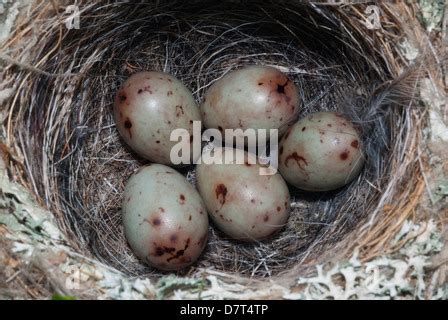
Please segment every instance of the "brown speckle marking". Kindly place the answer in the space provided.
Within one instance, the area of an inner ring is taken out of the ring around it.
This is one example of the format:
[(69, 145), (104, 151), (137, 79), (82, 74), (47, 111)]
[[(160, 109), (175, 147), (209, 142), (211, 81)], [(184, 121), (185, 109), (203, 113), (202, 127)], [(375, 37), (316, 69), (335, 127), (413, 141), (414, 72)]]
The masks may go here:
[(288, 168), (288, 163), (290, 159), (295, 160), (300, 169), (304, 170), (304, 167), (302, 166), (307, 166), (308, 164), (307, 160), (303, 157), (297, 154), (299, 153), (295, 152), (293, 153), (287, 157), (285, 161), (285, 164)]
[[(179, 250), (174, 254), (173, 252), (171, 257), (167, 259), (167, 262), (169, 262), (174, 259), (178, 259), (182, 256), (183, 256), (185, 252), (188, 248), (191, 240), (188, 238), (185, 243), (184, 249)], [(174, 249), (173, 247), (172, 249)]]
[(269, 215), (265, 215), (263, 219), (264, 223), (265, 222), (269, 221)]
[(259, 82), (258, 85), (261, 86), (263, 85), (263, 82)]
[(277, 208), (277, 212), (280, 212), (281, 211), (281, 207), (279, 205)]
[(157, 246), (155, 255), (158, 256), (162, 256), (165, 252), (163, 248), (162, 247), (158, 247)]
[(151, 85), (150, 87), (149, 85), (145, 87), (138, 90), (138, 94), (140, 94), (144, 92), (148, 92), (149, 94), (153, 94), (153, 91), (151, 89)]
[(285, 85), (282, 85), (278, 84), (277, 87), (277, 92), (280, 94), (285, 94)]
[(326, 126), (331, 128), (332, 126), (332, 124), (326, 124), (328, 125)]
[(306, 127), (303, 127), (301, 131), (304, 132), (306, 129)]
[(221, 205), (223, 206), (224, 205), (226, 200), (226, 196), (228, 192), (228, 191), (225, 185), (224, 184), (220, 184), (216, 186), (215, 191), (216, 197)]
[(158, 218), (154, 218), (152, 221), (152, 223), (154, 226), (158, 226), (161, 225), (161, 220)]
[(354, 140), (351, 142), (351, 146), (356, 149), (359, 147), (359, 141), (358, 140)]
[(131, 139), (132, 139), (132, 133), (131, 129), (132, 127), (132, 123), (129, 118), (127, 118), (124, 123), (124, 127), (128, 132)]
[(165, 254), (166, 253), (172, 255), (174, 254), (175, 250), (175, 248), (171, 247), (160, 246), (156, 246), (155, 253), (156, 256), (161, 256)]
[(182, 194), (180, 194), (179, 199), (180, 199), (180, 203), (183, 204), (185, 203), (185, 199), (186, 199), (184, 195)]
[(288, 84), (289, 83), (289, 79), (286, 79), (285, 83), (283, 84), (277, 84), (277, 90), (276, 88), (277, 93), (281, 94), (285, 94), (285, 88)]
[(348, 151), (344, 151), (344, 152), (340, 154), (340, 159), (342, 160), (346, 160), (348, 157), (349, 153)]
[(167, 92), (167, 96), (169, 96), (173, 95), (173, 92), (171, 90)]
[(179, 105), (177, 105), (176, 108), (176, 117), (178, 117), (182, 114), (183, 116), (184, 112), (183, 106)]
[(160, 141), (158, 140), (155, 142), (158, 144), (160, 144)]
[(127, 97), (126, 94), (120, 92), (118, 95), (119, 102), (122, 103), (125, 101), (126, 101)]
[(187, 220), (191, 221), (192, 219), (192, 215), (189, 215), (189, 219)]

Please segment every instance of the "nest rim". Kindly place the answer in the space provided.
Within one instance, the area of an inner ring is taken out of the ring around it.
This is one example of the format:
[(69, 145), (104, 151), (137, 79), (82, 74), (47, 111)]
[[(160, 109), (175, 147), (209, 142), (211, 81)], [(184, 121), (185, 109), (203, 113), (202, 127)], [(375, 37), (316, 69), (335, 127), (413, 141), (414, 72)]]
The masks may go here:
[[(21, 175), (28, 186), (35, 194), (39, 194), (40, 203), (46, 206), (50, 206), (50, 209), (55, 213), (61, 228), (68, 236), (71, 245), (81, 252), (88, 255), (93, 254), (99, 261), (110, 263), (108, 260), (94, 252), (92, 248), (88, 250), (84, 248), (86, 241), (82, 241), (80, 246), (79, 239), (80, 237), (73, 232), (72, 227), (73, 221), (70, 220), (73, 218), (67, 216), (65, 211), (73, 205), (65, 203), (68, 199), (57, 199), (60, 195), (57, 197), (51, 196), (51, 190), (57, 186), (59, 187), (60, 182), (56, 180), (53, 182), (52, 186), (45, 186), (43, 193), (36, 184), (37, 178), (47, 179), (47, 181), (52, 180), (44, 173), (45, 169), (41, 160), (35, 162), (39, 164), (35, 167), (31, 160), (33, 156), (27, 150), (33, 150), (26, 142), (26, 138), (30, 138), (30, 141), (35, 142), (37, 138), (32, 138), (20, 132), (22, 130), (21, 126), (33, 125), (33, 120), (31, 116), (27, 119), (23, 118), (26, 115), (27, 111), (20, 108), (19, 112), (10, 113), (15, 118), (10, 118), (10, 121), (8, 125), (8, 141), (7, 145), (12, 146), (13, 149), (20, 150), (25, 159), (30, 158), (26, 162), (29, 164), (22, 167), (13, 164), (12, 175)], [(414, 150), (419, 143), (421, 136), (417, 132), (420, 125), (418, 116), (411, 113), (411, 110), (408, 106), (407, 109), (395, 110), (393, 115), (388, 115), (388, 120), (394, 119), (399, 122), (403, 122), (407, 127), (404, 127), (411, 132), (395, 132), (395, 134), (400, 135), (404, 142), (402, 146), (393, 146), (398, 149), (398, 159), (392, 159), (398, 162), (390, 164), (389, 170), (391, 170), (394, 165), (397, 166), (400, 159), (404, 159), (404, 150), (410, 146)], [(326, 254), (321, 252), (320, 256), (303, 259), (301, 264), (294, 263), (288, 266), (295, 271), (283, 269), (273, 274), (264, 274), (264, 276), (275, 277), (284, 277), (290, 274), (298, 272), (302, 273), (307, 271), (309, 266), (311, 266), (330, 257)], [(39, 67), (49, 74), (36, 74), (34, 80), (34, 90), (31, 92), (36, 92), (36, 87), (42, 86), (42, 82), (38, 81), (50, 81), (54, 74), (64, 75), (68, 72), (65, 68), (54, 70), (54, 62), (48, 61), (46, 63), (49, 67), (45, 70), (45, 64)], [(390, 193), (384, 197), (377, 195), (378, 202), (372, 206), (371, 211), (368, 215), (357, 221), (356, 225), (361, 228), (363, 227), (366, 220), (372, 219), (372, 215), (378, 215), (381, 209), (379, 204), (384, 204), (383, 198), (389, 198), (394, 194), (394, 190), (390, 187), (391, 185), (398, 186), (398, 182), (384, 184)], [(409, 177), (413, 180), (408, 183), (420, 186), (418, 179), (419, 175), (419, 170), (415, 165), (414, 161), (406, 161), (401, 165), (405, 168), (401, 170), (396, 170), (398, 168), (393, 168), (398, 172), (404, 177)], [(143, 160), (130, 153), (127, 147), (122, 146), (127, 153), (121, 160), (125, 161), (129, 161), (129, 155), (133, 158), (133, 170), (145, 163)], [(41, 47), (40, 53), (42, 54), (50, 46), (54, 43), (54, 39), (59, 37), (60, 29), (53, 26), (53, 34), (49, 41)], [(356, 237), (356, 232), (345, 234), (341, 242), (334, 246), (334, 248), (347, 246), (349, 241)], [(242, 272), (236, 268), (224, 268), (221, 271), (247, 276), (249, 274), (249, 278), (255, 277), (258, 278), (259, 274), (251, 274), (246, 271), (247, 272)], [(165, 273), (162, 273), (150, 271), (151, 272), (129, 272), (128, 276), (147, 276), (156, 278)], [(26, 101), (31, 102), (33, 98), (39, 100), (39, 94), (38, 93), (33, 97), (24, 93), (17, 95), (19, 101), (27, 105)], [(396, 73), (394, 74), (388, 70), (387, 62), (382, 61), (385, 63), (381, 67), (385, 68), (391, 73), (383, 78), (379, 77), (377, 79), (385, 82), (393, 80)], [(198, 99), (200, 100), (201, 93), (207, 88), (202, 84), (198, 83), (196, 87), (197, 89), (193, 91)], [(184, 275), (197, 272), (202, 268), (211, 266), (206, 264), (203, 264), (199, 266), (195, 266), (193, 271), (191, 270), (179, 273)], [(48, 137), (47, 148), (54, 148), (55, 143), (60, 137), (54, 137), (49, 139)], [(194, 173), (188, 170), (185, 174), (189, 180), (194, 182)], [(337, 192), (348, 192), (357, 187), (356, 183), (348, 188)], [(64, 131), (66, 136), (72, 136), (73, 132), (67, 132), (67, 128), (62, 128), (58, 134)], [(18, 78), (22, 77), (23, 80), (28, 77), (26, 73), (27, 72), (19, 73)], [(212, 239), (219, 239), (219, 235), (212, 234), (216, 232), (211, 228)], [(108, 130), (111, 123), (109, 118), (109, 124), (100, 126), (98, 127)], [(106, 217), (115, 223), (118, 215)], [(71, 150), (55, 161), (56, 163), (72, 151)], [(15, 68), (11, 67), (7, 74), (12, 75)], [(125, 77), (122, 75), (114, 75), (122, 81)], [(104, 107), (110, 106), (110, 101), (102, 103)], [(69, 88), (71, 81), (67, 81), (65, 84), (65, 88)], [(30, 172), (39, 172), (34, 179), (32, 173), (30, 176)], [(366, 87), (365, 90), (369, 90), (370, 96), (374, 90)], [(49, 175), (58, 175), (53, 171), (49, 170)], [(116, 79), (115, 82), (114, 80), (115, 86), (111, 86), (114, 88), (118, 87)], [(113, 266), (122, 272), (124, 270), (119, 268), (121, 267)], [(337, 250), (339, 254), (344, 251), (343, 249)], [(70, 99), (69, 95), (68, 97), (62, 97), (62, 100), (66, 99)], [(12, 109), (14, 109), (14, 105), (17, 105), (17, 102), (12, 104)], [(105, 230), (112, 233), (117, 230)], [(346, 112), (353, 112), (353, 110), (343, 110)], [(91, 103), (92, 103), (96, 100), (93, 96)], [(221, 68), (221, 70), (231, 70), (232, 68), (229, 69)], [(368, 103), (374, 103), (370, 98)], [(48, 10), (52, 10), (51, 6), (48, 6)], [(88, 79), (94, 83), (95, 79)], [(115, 136), (114, 140), (118, 140), (118, 136)], [(104, 232), (104, 225), (100, 229)], [(130, 70), (136, 70), (132, 66)], [(92, 125), (93, 129), (94, 128), (99, 126)], [(329, 8), (330, 12), (335, 9)], [(398, 101), (394, 100), (394, 103), (399, 103)], [(91, 62), (93, 65), (98, 62)], [(193, 80), (197, 83), (197, 78)], [(375, 111), (374, 115), (379, 115)], [(56, 115), (51, 115), (57, 118), (57, 113)], [(35, 123), (33, 128), (37, 128)], [(380, 68), (377, 64), (376, 69)], [(80, 66), (81, 71), (84, 67)], [(401, 81), (406, 82), (407, 78), (406, 79)], [(420, 196), (417, 193), (415, 197)], [(306, 110), (310, 111), (311, 107)], [(413, 176), (416, 172), (418, 175)], [(408, 195), (413, 193), (407, 192)], [(92, 85), (90, 81), (88, 85)], [(354, 115), (358, 115), (357, 113), (353, 113)], [(64, 146), (68, 145), (68, 141)], [(381, 229), (377, 232), (381, 233)], [(330, 236), (334, 236), (337, 234), (333, 234)], [(231, 243), (228, 247), (232, 247)], [(42, 152), (39, 156), (42, 157)], [(57, 202), (56, 207), (54, 202)], [(233, 67), (238, 66), (234, 64)], [(367, 236), (364, 240), (369, 238)], [(416, 189), (420, 190), (420, 187)], [(129, 250), (126, 254), (129, 254)], [(306, 257), (306, 251), (304, 251)], [(359, 183), (360, 178), (357, 183)]]

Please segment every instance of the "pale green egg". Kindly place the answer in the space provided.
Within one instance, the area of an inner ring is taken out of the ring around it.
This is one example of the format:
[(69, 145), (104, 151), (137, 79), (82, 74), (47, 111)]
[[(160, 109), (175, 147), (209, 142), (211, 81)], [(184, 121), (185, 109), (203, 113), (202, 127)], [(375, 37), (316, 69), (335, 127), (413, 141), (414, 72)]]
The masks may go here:
[(182, 175), (171, 168), (164, 165), (154, 164), (140, 169), (128, 180), (125, 188), (122, 206), (122, 213), (124, 232), (130, 246), (140, 259), (152, 266), (162, 270), (178, 270), (186, 267), (196, 261), (206, 245), (208, 232), (208, 215), (204, 204), (198, 192)]
[[(136, 73), (126, 80), (116, 95), (114, 106), (114, 116), (117, 128), (126, 143), (138, 154), (152, 162), (169, 165), (173, 165), (170, 158), (171, 149), (178, 142), (169, 140), (173, 129), (187, 129), (190, 138), (193, 133), (193, 121), (202, 121), (199, 108), (191, 93), (182, 82), (168, 74), (154, 71)], [(197, 159), (200, 155), (199, 149), (197, 154), (191, 155), (190, 159)], [(183, 144), (191, 145), (191, 139), (184, 139)], [(193, 148), (189, 148), (190, 152), (193, 153)]]
[[(197, 182), (199, 191), (205, 203), (209, 213), (216, 226), (228, 236), (235, 239), (247, 241), (255, 241), (267, 238), (280, 230), (286, 224), (290, 210), (290, 197), (288, 188), (286, 183), (278, 173), (271, 175), (260, 175), (260, 165), (245, 161), (241, 164), (232, 163), (228, 164), (208, 164), (202, 163), (197, 166)], [(216, 156), (229, 159), (235, 154), (241, 155), (247, 159), (250, 155), (239, 149), (216, 148)]]
[(342, 187), (357, 177), (362, 169), (364, 164), (363, 145), (359, 134), (352, 123), (339, 113), (329, 112), (317, 112), (309, 115), (299, 121), (289, 129), (280, 142), (279, 149), (279, 170), (286, 181), (298, 188), (311, 191), (328, 191)]
[(215, 83), (208, 89), (200, 106), (205, 128), (228, 129), (279, 129), (280, 135), (285, 132), (289, 124), (297, 118), (299, 110), (299, 96), (297, 87), (292, 80), (276, 68), (264, 66), (248, 66), (229, 73)]

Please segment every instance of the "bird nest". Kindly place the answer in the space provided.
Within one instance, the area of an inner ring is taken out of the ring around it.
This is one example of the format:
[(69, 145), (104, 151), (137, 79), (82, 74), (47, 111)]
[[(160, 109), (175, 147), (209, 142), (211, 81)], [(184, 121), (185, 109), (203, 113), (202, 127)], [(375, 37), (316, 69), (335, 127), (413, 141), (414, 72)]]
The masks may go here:
[[(244, 277), (278, 277), (290, 274), (304, 274), (318, 263), (341, 258), (357, 249), (364, 260), (388, 250), (388, 244), (417, 204), (423, 189), (417, 151), (421, 140), (421, 113), (414, 98), (417, 80), (422, 73), (421, 63), (408, 66), (397, 45), (417, 23), (411, 8), (403, 3), (376, 3), (380, 21), (368, 20), (375, 11), (364, 4), (349, 6), (322, 5), (295, 1), (259, 1), (243, 4), (233, 1), (80, 1), (76, 2), (79, 9), (79, 28), (63, 14), (65, 7), (56, 7), (56, 3), (36, 1), (3, 48), (15, 48), (9, 54), (2, 81), (16, 84), (14, 96), (7, 101), (6, 142), (9, 154), (16, 154), (23, 161), (8, 158), (9, 178), (19, 182), (35, 195), (41, 205), (52, 212), (70, 245), (81, 255), (96, 259), (130, 276), (158, 277), (163, 274), (139, 261), (129, 247), (123, 233), (120, 210), (124, 186), (130, 175), (147, 162), (132, 152), (121, 139), (114, 124), (112, 110), (114, 94), (126, 78), (138, 71), (151, 70), (169, 72), (185, 83), (199, 102), (210, 85), (230, 71), (239, 67), (256, 64), (274, 66), (289, 75), (300, 89), (301, 117), (314, 111), (335, 110), (344, 114), (361, 128), (366, 164), (360, 176), (348, 186), (333, 192), (319, 193), (303, 192), (290, 187), (292, 198), (290, 219), (282, 231), (269, 240), (251, 244), (234, 242), (225, 238), (211, 226), (207, 246), (199, 261), (181, 274), (192, 276), (206, 267)], [(195, 185), (195, 167), (180, 170)]]

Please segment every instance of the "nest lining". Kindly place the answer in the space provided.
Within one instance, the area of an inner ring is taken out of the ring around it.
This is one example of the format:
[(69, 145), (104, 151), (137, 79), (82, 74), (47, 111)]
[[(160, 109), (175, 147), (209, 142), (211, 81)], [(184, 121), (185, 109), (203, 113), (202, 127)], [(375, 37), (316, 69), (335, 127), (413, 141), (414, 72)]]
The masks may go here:
[[(111, 112), (114, 94), (124, 80), (133, 73), (144, 70), (157, 70), (172, 73), (189, 87), (198, 102), (211, 84), (228, 72), (242, 66), (253, 64), (272, 65), (287, 73), (299, 88), (302, 105), (301, 116), (314, 111), (335, 110), (342, 112), (362, 128), (366, 160), (365, 168), (357, 180), (341, 190), (325, 193), (309, 193), (290, 188), (293, 199), (293, 206), (290, 218), (284, 229), (272, 239), (254, 244), (241, 244), (227, 239), (212, 226), (206, 251), (198, 262), (185, 272), (193, 273), (201, 267), (208, 267), (250, 276), (272, 276), (287, 270), (313, 264), (333, 250), (340, 251), (342, 243), (384, 204), (384, 193), (393, 193), (401, 179), (413, 179), (409, 161), (402, 161), (409, 143), (415, 143), (415, 121), (410, 112), (410, 103), (404, 103), (403, 97), (413, 97), (409, 77), (403, 77), (389, 84), (393, 75), (386, 59), (363, 37), (371, 31), (354, 22), (339, 9), (295, 2), (282, 3), (266, 1), (242, 5), (232, 3), (170, 1), (163, 4), (151, 1), (90, 3), (80, 0), (81, 28), (77, 30), (62, 30), (60, 17), (52, 15), (42, 24), (43, 30), (31, 53), (35, 65), (45, 72), (31, 73), (9, 69), (18, 82), (25, 83), (10, 111), (10, 136), (24, 157), (23, 175), (28, 185), (43, 203), (55, 213), (61, 228), (69, 237), (72, 246), (84, 254), (92, 254), (101, 261), (132, 276), (160, 276), (159, 272), (139, 262), (126, 243), (121, 225), (120, 206), (125, 182), (135, 170), (146, 163), (129, 149), (120, 138), (114, 124)], [(195, 184), (195, 174), (193, 167), (181, 170), (191, 182)]]

